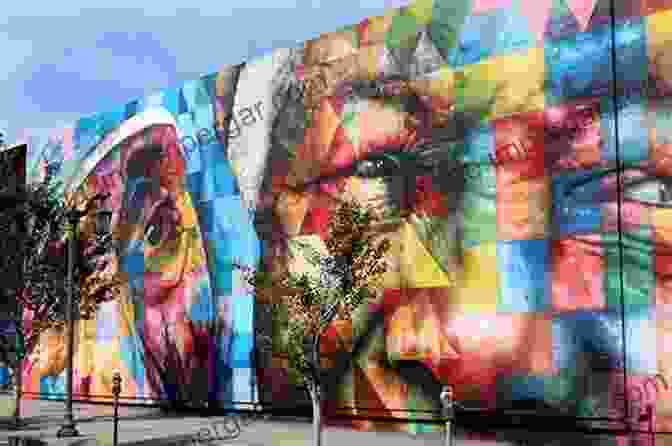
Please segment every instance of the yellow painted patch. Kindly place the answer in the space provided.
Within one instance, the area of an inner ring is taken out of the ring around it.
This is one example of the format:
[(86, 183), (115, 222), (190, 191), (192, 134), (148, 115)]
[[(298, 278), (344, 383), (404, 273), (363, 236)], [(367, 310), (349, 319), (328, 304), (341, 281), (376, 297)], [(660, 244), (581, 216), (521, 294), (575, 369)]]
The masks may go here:
[(519, 113), (543, 110), (545, 102), (545, 92), (543, 88), (545, 80), (545, 67), (544, 52), (542, 48), (533, 48), (523, 52), (491, 58), (479, 63), (467, 66), (461, 71), (457, 95), (457, 110), (479, 114), (483, 120), (487, 120)]
[(82, 376), (90, 376), (93, 372), (94, 368), (93, 359), (95, 355), (96, 341), (96, 320), (81, 320), (79, 323), (79, 328), (78, 353), (75, 358), (77, 363), (75, 366)]
[(398, 11), (394, 9), (391, 9), (386, 11), (385, 15), (370, 17), (368, 21), (367, 45), (373, 45), (385, 42), (385, 38), (392, 25), (393, 19)]
[(185, 191), (181, 194), (181, 199), (178, 199), (176, 204), (180, 213), (182, 220), (181, 222), (182, 226), (190, 228), (198, 226), (198, 219), (191, 199), (191, 195)]
[(403, 279), (403, 287), (414, 288), (447, 287), (453, 285), (434, 258), (433, 258), (419, 239), (415, 230), (410, 223), (404, 222), (399, 232), (399, 236), (403, 243), (401, 251), (400, 265), (400, 272)]
[(667, 244), (672, 243), (672, 209), (658, 208), (654, 208), (652, 211), (652, 219), (653, 229), (658, 243)]
[(464, 265), (462, 279), (452, 288), (450, 298), (458, 312), (495, 312), (497, 307), (497, 300), (499, 285), (498, 269), (495, 243), (487, 243), (464, 250)]
[[(649, 49), (656, 48), (664, 48), (672, 36), (672, 9), (651, 15), (646, 18), (646, 28), (647, 42)], [(649, 54), (653, 54), (650, 51)]]
[(123, 297), (119, 300), (120, 318), (120, 333), (119, 333), (121, 337), (126, 337), (134, 335), (135, 331), (135, 327), (133, 325), (133, 321), (135, 321), (135, 308), (133, 304), (129, 302), (126, 296), (121, 296)]

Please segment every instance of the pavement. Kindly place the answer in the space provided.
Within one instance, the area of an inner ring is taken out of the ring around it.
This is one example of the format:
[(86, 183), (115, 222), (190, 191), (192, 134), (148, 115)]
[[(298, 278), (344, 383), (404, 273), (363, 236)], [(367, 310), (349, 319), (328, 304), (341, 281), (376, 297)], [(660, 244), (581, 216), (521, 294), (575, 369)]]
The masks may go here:
[[(215, 439), (208, 441), (198, 441), (199, 437), (205, 440), (203, 433), (208, 429), (223, 433), (225, 416), (206, 417), (188, 414), (168, 414), (156, 408), (136, 406), (119, 406), (119, 446), (304, 446), (313, 445), (311, 419), (286, 416), (276, 416), (257, 420), (243, 427), (239, 436), (232, 440)], [(10, 445), (10, 436), (30, 437), (37, 442), (23, 446), (113, 446), (113, 408), (110, 404), (74, 403), (73, 410), (80, 436), (61, 440), (56, 434), (64, 419), (64, 401), (23, 400), (21, 405), (22, 419), (27, 424), (20, 430), (9, 429), (14, 397), (10, 394), (0, 394), (0, 446)], [(588, 435), (570, 432), (533, 432), (527, 429), (511, 431), (497, 431), (481, 436), (454, 425), (454, 444), (462, 446), (511, 446), (523, 444), (541, 444), (550, 446), (614, 444), (612, 436)], [(344, 428), (329, 426), (323, 430), (323, 446), (363, 445), (370, 446), (437, 446), (445, 444), (444, 433), (433, 433), (411, 434), (396, 432), (365, 432)], [(630, 445), (651, 444), (650, 434), (636, 437), (626, 443)], [(656, 438), (657, 443), (672, 446), (672, 435), (663, 435)]]
[[(154, 408), (131, 406), (119, 406), (119, 445), (128, 446), (213, 446), (224, 445), (251, 446), (295, 446), (312, 445), (312, 426), (309, 419), (272, 417), (243, 426), (240, 436), (233, 440), (216, 440), (198, 442), (198, 432), (201, 431), (201, 438), (205, 438), (205, 429), (213, 429), (213, 424), (225, 421), (225, 416), (204, 417), (193, 415), (169, 415)], [(22, 418), (27, 424), (19, 430), (12, 430), (8, 426), (13, 408), (13, 394), (0, 395), (0, 444), (8, 444), (10, 436), (26, 436), (39, 440), (39, 444), (51, 446), (112, 446), (113, 418), (113, 406), (88, 403), (73, 403), (73, 410), (80, 436), (75, 438), (59, 439), (56, 434), (63, 421), (64, 405), (63, 401), (33, 400), (22, 400), (21, 409)], [(398, 432), (361, 432), (346, 428), (326, 427), (323, 433), (323, 446), (366, 444), (367, 446), (443, 445), (442, 433), (412, 435)], [(220, 424), (214, 428), (219, 433), (223, 433), (224, 426)]]

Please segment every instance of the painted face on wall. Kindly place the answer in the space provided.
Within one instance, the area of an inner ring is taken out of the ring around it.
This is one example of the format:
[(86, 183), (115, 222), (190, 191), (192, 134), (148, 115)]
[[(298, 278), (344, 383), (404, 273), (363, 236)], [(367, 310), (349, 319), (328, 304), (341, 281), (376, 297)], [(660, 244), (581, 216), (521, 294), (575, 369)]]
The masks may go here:
[[(641, 406), (656, 405), (658, 427), (666, 427), (670, 375), (665, 352), (666, 326), (660, 315), (667, 298), (665, 222), (668, 194), (666, 132), (660, 113), (664, 97), (619, 106), (619, 159), (626, 164), (619, 193), (612, 96), (605, 95), (602, 47), (575, 43), (610, 38), (604, 29), (553, 43), (558, 50), (534, 48), (453, 69), (439, 62), (424, 30), (401, 49), (384, 48), (374, 31), (388, 18), (377, 18), (353, 30), (332, 33), (307, 43), (297, 75), (304, 84), (305, 128), (296, 145), (285, 144), (290, 160), (272, 170), (276, 234), (303, 238), (321, 247), (331, 212), (346, 196), (385, 212), (387, 220), (379, 232), (393, 241), (383, 300), (377, 307), (385, 320), (355, 354), (354, 368), (334, 402), (335, 406), (364, 406), (394, 418), (396, 410), (437, 409), (439, 389), (423, 386), (419, 363), (439, 382), (454, 384), (456, 399), (471, 407), (560, 411), (587, 417), (623, 415), (622, 393)], [(647, 62), (636, 61), (639, 44), (626, 24), (616, 31), (623, 48), (623, 77), (635, 85), (629, 66), (641, 66), (645, 80)], [(335, 323), (323, 343), (324, 354), (352, 345), (355, 324)], [(580, 53), (586, 63), (571, 84), (560, 79)], [(275, 264), (294, 262), (278, 256), (284, 245), (276, 240)], [(395, 72), (394, 57), (415, 68)], [(624, 391), (623, 368), (631, 375)]]
[[(99, 308), (96, 319), (80, 321), (77, 326), (75, 393), (94, 397), (111, 394), (112, 370), (121, 369), (125, 395), (155, 398), (207, 398), (208, 379), (194, 379), (194, 369), (204, 369), (208, 358), (197, 351), (195, 339), (202, 330), (191, 323), (191, 308), (208, 295), (209, 282), (205, 249), (191, 197), (185, 187), (185, 164), (175, 125), (163, 119), (153, 120), (151, 113), (136, 116), (124, 122), (100, 143), (100, 152), (105, 154), (95, 165), (78, 192), (90, 195), (101, 193), (110, 194), (106, 206), (113, 211), (111, 227), (117, 241), (114, 252), (97, 259), (100, 269), (96, 274), (120, 273), (126, 283), (119, 300), (102, 304)], [(64, 349), (53, 348), (55, 336), (49, 336), (50, 343), (44, 350), (52, 367), (41, 374), (58, 377), (63, 371), (62, 362), (54, 361), (53, 355), (64, 355)], [(86, 242), (95, 229), (94, 218), (86, 218), (80, 223), (82, 249), (87, 250)], [(175, 383), (180, 383), (183, 389), (175, 389)], [(170, 394), (179, 390), (179, 395)]]
[[(454, 102), (453, 78), (447, 73), (409, 80), (396, 76), (390, 66), (374, 67), (375, 79), (369, 74), (371, 62), (383, 48), (380, 44), (359, 51), (358, 35), (347, 31), (333, 34), (307, 44), (297, 76), (304, 76), (305, 94), (301, 106), (305, 108), (305, 127), (302, 138), (294, 145), (287, 143), (281, 148), (291, 153), (289, 163), (272, 166), (272, 194), (276, 225), (272, 232), (277, 249), (271, 250), (272, 262), (279, 269), (286, 267), (300, 269), (306, 266), (300, 259), (279, 255), (287, 242), (277, 235), (282, 233), (287, 238), (303, 238), (321, 250), (331, 214), (343, 199), (353, 199), (384, 214), (385, 222), (378, 228), (381, 236), (390, 238), (394, 246), (387, 259), (391, 267), (385, 278), (385, 285), (391, 296), (403, 289), (445, 291), (452, 283), (449, 277), (457, 273), (457, 226), (455, 218), (459, 203), (462, 184), (458, 178), (440, 177), (441, 169), (458, 166), (439, 143), (445, 143), (445, 149), (460, 139), (457, 129), (447, 126), (447, 119)], [(360, 380), (347, 391), (351, 399), (344, 404), (365, 405), (384, 412), (405, 405), (398, 386), (405, 386), (399, 374), (388, 365), (401, 350), (393, 345), (401, 338), (393, 326), (392, 317), (371, 336), (370, 349), (358, 355), (356, 373)], [(440, 356), (443, 352), (431, 348), (445, 348), (446, 342), (431, 344), (446, 336), (427, 331), (427, 344), (417, 351), (403, 350), (402, 354), (417, 356), (432, 352)], [(352, 342), (345, 333), (353, 331), (348, 324), (335, 323), (333, 328), (346, 338), (346, 346)], [(283, 122), (273, 128), (283, 130), (278, 140), (286, 141), (293, 123)], [(368, 401), (369, 395), (360, 392), (374, 384), (382, 399)], [(389, 303), (398, 319), (404, 310)], [(324, 340), (325, 356), (329, 354), (329, 340)], [(278, 115), (281, 119), (293, 115), (281, 111)], [(438, 398), (438, 390), (435, 396), (424, 395), (430, 400)], [(413, 319), (402, 318), (402, 322), (415, 323)], [(385, 335), (393, 337), (385, 346)], [(275, 367), (281, 368), (281, 358)]]
[[(113, 215), (112, 226), (119, 241), (115, 260), (110, 263), (110, 268), (116, 268), (128, 277), (128, 295), (119, 303), (121, 332), (133, 334), (142, 341), (146, 357), (144, 366), (150, 394), (156, 398), (160, 395), (159, 383), (166, 383), (163, 374), (171, 361), (180, 361), (179, 380), (190, 386), (193, 368), (200, 359), (193, 356), (194, 344), (193, 329), (190, 319), (190, 307), (199, 301), (208, 276), (204, 246), (191, 198), (185, 187), (185, 164), (175, 127), (167, 124), (147, 125), (122, 141), (101, 161), (87, 181), (87, 186), (96, 192), (110, 192)], [(98, 330), (96, 336), (105, 335)], [(199, 385), (207, 387), (207, 382)]]

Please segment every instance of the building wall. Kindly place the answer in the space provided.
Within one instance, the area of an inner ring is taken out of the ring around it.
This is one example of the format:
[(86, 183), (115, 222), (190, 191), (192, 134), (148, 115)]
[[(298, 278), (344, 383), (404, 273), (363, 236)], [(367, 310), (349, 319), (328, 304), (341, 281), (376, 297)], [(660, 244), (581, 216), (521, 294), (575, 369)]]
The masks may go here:
[[(43, 161), (62, 172), (65, 190), (111, 191), (116, 223), (126, 239), (116, 267), (128, 274), (129, 288), (120, 302), (104, 306), (96, 321), (81, 323), (77, 379), (88, 377), (90, 395), (109, 393), (109, 369), (122, 369), (129, 398), (170, 399), (171, 393), (154, 381), (148, 351), (160, 364), (172, 356), (162, 345), (161, 318), (176, 332), (181, 377), (192, 399), (214, 398), (227, 403), (291, 401), (282, 353), (265, 345), (255, 357), (253, 329), (267, 330), (266, 302), (256, 301), (231, 266), (234, 259), (254, 266), (263, 256), (276, 266), (302, 267), (290, 260), (286, 241), (299, 238), (321, 249), (330, 214), (343, 196), (386, 210), (390, 220), (383, 235), (394, 240), (382, 303), (362, 309), (352, 323), (334, 323), (322, 343), (324, 354), (335, 359), (328, 411), (366, 417), (350, 423), (361, 429), (390, 429), (372, 417), (406, 419), (394, 428), (416, 431), (433, 428), (406, 420), (430, 417), (437, 412), (440, 383), (453, 383), (458, 400), (471, 409), (570, 416), (591, 424), (598, 418), (624, 419), (626, 398), (632, 410), (653, 406), (657, 431), (672, 431), (672, 330), (667, 314), (672, 298), (670, 289), (670, 121), (672, 4), (661, 0), (616, 2), (614, 27), (608, 1), (419, 0), (414, 3), (267, 56), (137, 100), (109, 112), (83, 118), (29, 155), (36, 176)], [(34, 367), (25, 371), (30, 390), (45, 394), (60, 386), (61, 367)], [(367, 177), (357, 170), (365, 160), (378, 160), (384, 153), (388, 161)]]

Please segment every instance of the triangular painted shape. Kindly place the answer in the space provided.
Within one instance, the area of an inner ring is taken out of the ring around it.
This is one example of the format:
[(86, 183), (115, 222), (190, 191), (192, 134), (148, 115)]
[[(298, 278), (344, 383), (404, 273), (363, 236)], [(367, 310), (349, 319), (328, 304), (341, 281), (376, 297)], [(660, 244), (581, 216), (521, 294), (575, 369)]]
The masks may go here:
[(179, 90), (178, 101), (178, 115), (180, 115), (189, 112), (189, 107), (186, 99), (184, 96), (183, 88)]
[(410, 70), (411, 78), (413, 78), (427, 74), (438, 70), (445, 62), (429, 36), (427, 31), (423, 30), (420, 34), (417, 46), (415, 50), (411, 61)]
[(553, 4), (553, 0), (519, 0), (519, 9), (522, 14), (527, 17), (529, 29), (538, 43), (543, 42), (547, 24), (551, 14), (551, 8)]
[(404, 222), (398, 234), (403, 243), (401, 250), (400, 267), (400, 271), (404, 287), (413, 288), (448, 287), (452, 285), (452, 283), (439, 265), (426, 249), (424, 245), (419, 239), (417, 233), (412, 224)]
[(605, 24), (610, 22), (611, 4), (611, 0), (594, 0), (594, 4), (592, 9), (591, 14), (586, 25), (586, 29), (588, 29)]
[(399, 60), (387, 46), (382, 46), (382, 68), (383, 72), (386, 77), (402, 76), (403, 72), (401, 66), (405, 63)]
[(597, 0), (565, 0), (568, 4), (569, 9), (570, 9), (577, 21), (579, 25), (579, 30), (583, 31), (587, 29), (590, 19), (592, 15), (597, 2)]

